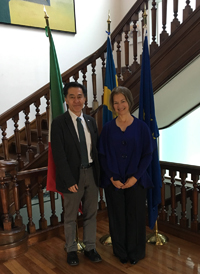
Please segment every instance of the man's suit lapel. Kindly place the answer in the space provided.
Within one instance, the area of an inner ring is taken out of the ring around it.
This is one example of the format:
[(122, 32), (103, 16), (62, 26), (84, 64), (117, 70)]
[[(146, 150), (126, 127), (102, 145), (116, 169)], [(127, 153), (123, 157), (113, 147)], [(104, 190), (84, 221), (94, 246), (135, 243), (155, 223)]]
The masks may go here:
[(65, 113), (65, 120), (66, 124), (69, 129), (70, 133), (71, 132), (74, 142), (75, 142), (79, 152), (80, 154), (80, 144), (75, 128), (71, 117), (68, 111), (66, 112)]

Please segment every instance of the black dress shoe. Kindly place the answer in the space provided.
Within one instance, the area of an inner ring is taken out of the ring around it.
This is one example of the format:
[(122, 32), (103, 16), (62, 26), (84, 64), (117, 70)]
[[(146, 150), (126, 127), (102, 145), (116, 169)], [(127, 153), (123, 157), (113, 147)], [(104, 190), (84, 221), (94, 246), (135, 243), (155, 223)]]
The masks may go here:
[(89, 251), (84, 250), (84, 255), (89, 258), (92, 262), (100, 262), (102, 261), (101, 257), (96, 250), (97, 249), (93, 249)]
[(126, 258), (122, 259), (124, 258), (119, 258), (120, 262), (123, 264), (127, 263), (128, 261), (128, 259)]
[(137, 264), (138, 260), (136, 259), (130, 259), (130, 263), (133, 265)]
[(77, 254), (77, 252), (75, 251), (71, 251), (73, 252), (68, 252), (67, 255), (67, 263), (72, 266), (75, 266), (79, 264), (79, 260)]

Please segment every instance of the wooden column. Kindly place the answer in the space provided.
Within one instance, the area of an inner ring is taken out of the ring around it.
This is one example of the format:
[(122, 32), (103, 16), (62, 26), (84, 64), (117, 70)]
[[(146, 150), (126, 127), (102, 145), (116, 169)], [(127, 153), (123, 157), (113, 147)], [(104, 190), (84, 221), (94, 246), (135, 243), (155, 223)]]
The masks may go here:
[(50, 125), (49, 124), (50, 110), (50, 93), (48, 93), (45, 95), (46, 101), (46, 115), (48, 130)]
[(55, 193), (51, 191), (49, 192), (50, 194), (51, 206), (52, 214), (50, 218), (50, 221), (52, 226), (56, 226), (58, 223), (58, 218), (56, 214), (54, 213), (56, 212), (55, 207)]
[(186, 189), (185, 185), (186, 183), (187, 173), (185, 173), (181, 172), (180, 174), (182, 187), (181, 188), (181, 213), (180, 226), (184, 228), (187, 228), (189, 223), (189, 221), (186, 217)]
[(124, 50), (125, 48), (125, 71), (123, 73), (123, 78), (124, 80), (128, 79), (131, 73), (129, 69), (129, 38), (128, 40), (129, 36), (130, 35), (128, 35), (130, 31), (130, 24), (126, 24), (123, 30), (125, 33)]
[(10, 161), (0, 160), (0, 197), (2, 212), (0, 212), (1, 214), (1, 218), (3, 227), (2, 227), (4, 231), (11, 231), (12, 229), (12, 218), (9, 214), (9, 197), (8, 193), (9, 183), (11, 183), (12, 180), (14, 175), (16, 175), (16, 170), (17, 162), (15, 161)]
[(160, 35), (160, 44), (162, 44), (168, 37), (169, 36), (166, 30), (166, 26), (167, 10), (167, 0), (162, 0), (162, 20), (163, 30), (161, 34)]
[(97, 95), (96, 80), (96, 72), (95, 74), (96, 70), (95, 68), (96, 66), (96, 61), (97, 60), (93, 61), (91, 65), (92, 67), (92, 78), (93, 94), (93, 101), (92, 106), (93, 110), (97, 109), (98, 107)]
[(165, 169), (161, 169), (162, 182), (161, 195), (161, 210), (159, 214), (159, 220), (166, 221), (167, 219), (167, 214), (165, 206), (165, 184), (164, 179), (165, 181), (165, 175), (166, 171)]
[(152, 41), (150, 47), (150, 53), (152, 53), (158, 48), (158, 44), (156, 42), (156, 30), (157, 14), (156, 1), (154, 0), (152, 2), (152, 7), (151, 11), (152, 15)]
[(187, 0), (186, 2), (186, 6), (184, 10), (183, 11), (183, 21), (184, 21), (190, 16), (193, 11), (193, 10), (190, 5), (190, 0)]
[(20, 214), (20, 209), (19, 192), (19, 186), (18, 184), (16, 175), (15, 174), (13, 181), (13, 195), (15, 207), (15, 214), (16, 212), (15, 221), (15, 226), (18, 227), (22, 227), (23, 223), (22, 216)]
[(47, 229), (47, 221), (44, 216), (44, 201), (43, 188), (42, 184), (43, 178), (43, 176), (39, 176), (38, 179), (38, 195), (39, 201), (40, 215), (41, 217), (39, 221), (39, 226), (41, 230), (43, 230)]
[(172, 22), (171, 23), (171, 33), (172, 33), (179, 27), (180, 23), (180, 22), (177, 17), (178, 15), (178, 0), (174, 0), (173, 3), (174, 18)]
[(194, 187), (193, 189), (192, 206), (192, 212), (191, 229), (192, 231), (196, 231), (197, 232), (200, 228), (200, 223), (198, 221), (198, 198), (199, 192), (198, 185), (197, 183), (199, 179), (199, 175), (193, 175), (192, 173), (193, 187)]
[(30, 162), (34, 159), (34, 153), (31, 147), (31, 131), (29, 119), (30, 108), (31, 107), (27, 106), (24, 111), (25, 117), (26, 122), (25, 123), (26, 134), (27, 144), (27, 150), (26, 155), (29, 163)]
[(116, 50), (117, 54), (117, 71), (118, 83), (120, 86), (122, 81), (121, 78), (121, 47), (122, 35), (120, 34), (118, 34), (115, 40), (117, 43), (117, 52)]
[(37, 150), (40, 155), (44, 150), (44, 143), (42, 141), (42, 133), (41, 122), (41, 118), (39, 106), (41, 105), (40, 100), (39, 98), (34, 104), (36, 108), (36, 118), (37, 134), (38, 141), (37, 144)]
[(30, 178), (26, 178), (25, 180), (26, 194), (26, 201), (27, 209), (28, 219), (29, 221), (27, 225), (27, 229), (30, 234), (34, 233), (35, 232), (36, 232), (35, 224), (34, 224), (32, 216), (32, 212), (31, 195), (31, 183)]
[(15, 131), (14, 129), (15, 142), (16, 150), (18, 165), (19, 170), (20, 170), (24, 167), (24, 163), (21, 157), (21, 149), (20, 136), (20, 132), (18, 128), (19, 114), (17, 114), (12, 118), (14, 122)]
[(171, 176), (171, 187), (170, 185), (171, 193), (171, 215), (169, 217), (169, 222), (172, 224), (177, 224), (177, 220), (176, 207), (176, 196), (175, 185), (175, 181), (176, 171), (169, 171), (169, 175)]
[(105, 209), (105, 201), (103, 199), (103, 192), (104, 192), (103, 188), (99, 188), (100, 194), (99, 208), (100, 209), (102, 210)]
[(137, 39), (137, 32), (138, 34), (137, 27), (138, 17), (138, 13), (134, 13), (131, 19), (133, 23), (133, 63), (130, 68), (133, 73), (139, 66), (137, 59), (138, 55), (137, 50), (137, 44), (138, 46)]
[(6, 131), (7, 127), (7, 123), (5, 121), (1, 126), (2, 134), (3, 138), (2, 136), (2, 143), (4, 155), (4, 160), (9, 160), (8, 144), (8, 140), (6, 136), (7, 135)]

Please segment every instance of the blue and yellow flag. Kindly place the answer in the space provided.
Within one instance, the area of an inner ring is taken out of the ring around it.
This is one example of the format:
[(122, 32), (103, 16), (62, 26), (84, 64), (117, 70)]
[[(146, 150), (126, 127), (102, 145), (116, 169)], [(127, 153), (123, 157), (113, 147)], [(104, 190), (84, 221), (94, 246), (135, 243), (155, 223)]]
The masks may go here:
[(112, 110), (109, 103), (109, 100), (112, 89), (119, 85), (118, 84), (115, 66), (113, 58), (111, 44), (109, 36), (108, 35), (107, 42), (107, 50), (106, 67), (106, 71), (104, 88), (103, 105), (103, 125), (104, 127), (105, 123), (113, 119), (114, 118), (113, 115)]
[(150, 60), (149, 55), (147, 35), (147, 30), (145, 30), (145, 38), (143, 47), (142, 62), (141, 72), (140, 87), (139, 110), (139, 119), (143, 120), (149, 127), (151, 131), (154, 141), (154, 151), (152, 157), (152, 161), (147, 171), (148, 171), (154, 185), (154, 188), (148, 189), (147, 194), (148, 210), (148, 214), (149, 226), (152, 230), (158, 217), (158, 206), (161, 201), (161, 190), (162, 184), (160, 167), (158, 155), (157, 144), (157, 139), (159, 136), (159, 132), (155, 115), (154, 100), (152, 84), (151, 75)]

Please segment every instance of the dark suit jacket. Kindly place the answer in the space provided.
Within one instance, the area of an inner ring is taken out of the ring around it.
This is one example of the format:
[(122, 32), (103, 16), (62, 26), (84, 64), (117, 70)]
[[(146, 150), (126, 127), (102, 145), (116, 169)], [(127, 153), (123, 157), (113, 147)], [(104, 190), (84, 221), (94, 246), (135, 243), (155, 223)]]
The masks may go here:
[[(56, 166), (56, 188), (59, 192), (66, 193), (70, 192), (68, 188), (79, 182), (80, 170), (81, 162), (80, 145), (76, 131), (71, 117), (68, 111), (53, 120), (51, 128), (51, 142), (53, 158)], [(99, 177), (100, 171), (98, 159), (97, 145), (98, 133), (96, 124), (95, 120), (91, 116), (83, 114), (86, 123), (91, 135), (92, 147), (91, 155), (94, 163), (93, 167), (94, 178), (98, 187), (99, 184)]]

